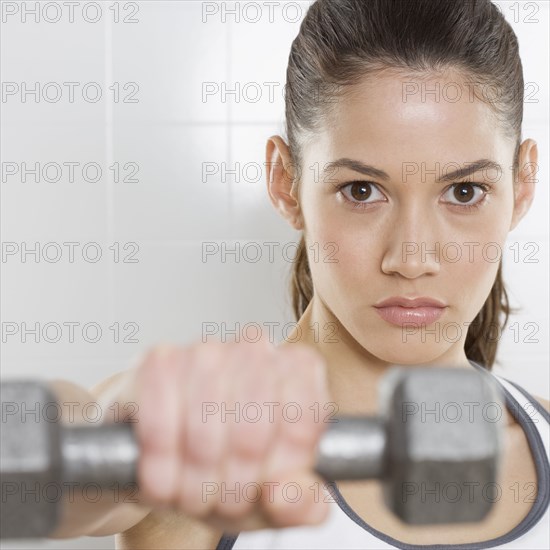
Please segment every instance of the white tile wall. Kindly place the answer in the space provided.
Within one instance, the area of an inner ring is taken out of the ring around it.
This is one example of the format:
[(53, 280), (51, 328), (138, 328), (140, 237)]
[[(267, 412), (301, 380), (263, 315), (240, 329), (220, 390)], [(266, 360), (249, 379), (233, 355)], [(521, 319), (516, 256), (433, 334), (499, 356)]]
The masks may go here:
[(493, 3), (499, 6), (506, 19), (512, 26), (518, 38), (519, 47), (524, 73), (524, 91), (525, 95), (524, 120), (525, 124), (538, 123), (548, 121), (550, 89), (548, 72), (540, 69), (547, 64), (550, 41), (549, 34), (541, 30), (548, 26), (549, 8), (548, 2), (517, 2), (513, 0), (498, 0)]
[[(44, 3), (40, 3), (36, 15), (31, 14), (35, 7), (35, 2), (16, 3), (18, 10), (13, 16), (3, 2), (2, 14), (4, 19), (0, 41), (2, 52), (2, 80), (4, 84), (13, 83), (16, 87), (16, 95), (9, 95), (2, 105), (3, 124), (31, 124), (30, 129), (34, 130), (36, 123), (57, 125), (64, 122), (84, 123), (88, 126), (104, 123), (105, 99), (109, 92), (105, 85), (106, 43), (106, 26), (104, 22), (106, 14), (96, 23), (89, 23), (84, 20), (81, 10), (76, 7), (72, 24), (68, 10), (62, 11), (60, 21), (48, 23), (57, 19), (55, 7), (44, 9)], [(85, 16), (92, 21), (97, 16), (92, 8)], [(38, 90), (38, 97), (30, 92), (31, 88)], [(101, 92), (100, 99), (96, 101), (96, 90)], [(69, 94), (71, 89), (75, 92), (72, 100)]]
[(235, 20), (236, 16), (226, 16), (233, 22), (229, 27), (231, 34), (229, 65), (231, 89), (239, 92), (238, 101), (231, 103), (231, 122), (243, 122), (262, 123), (280, 120), (284, 117), (284, 88), (286, 80), (286, 69), (291, 42), (298, 33), (301, 20), (312, 2), (281, 2), (274, 4), (271, 11), (265, 8), (261, 11), (256, 8), (262, 2), (252, 3), (247, 9), (245, 3), (241, 3), (241, 9), (237, 10), (239, 21)]
[[(112, 188), (115, 213), (114, 220), (114, 233), (117, 240), (132, 241), (155, 241), (159, 243), (170, 241), (196, 242), (202, 239), (228, 238), (226, 226), (229, 214), (229, 187), (214, 177), (207, 177), (205, 170), (219, 171), (226, 160), (227, 128), (221, 124), (204, 126), (191, 124), (144, 124), (137, 127), (126, 127), (118, 121), (114, 128), (114, 157), (122, 162), (136, 162), (140, 170), (134, 177), (140, 183), (122, 182)], [(130, 177), (130, 167), (126, 172)]]
[[(230, 330), (248, 323), (278, 323), (275, 335), (280, 340), (280, 327), (292, 319), (287, 287), (290, 264), (279, 254), (270, 262), (265, 242), (293, 243), (300, 237), (274, 210), (266, 194), (264, 158), (266, 138), (282, 132), (283, 90), (290, 43), (300, 28), (296, 8), (287, 9), (282, 1), (270, 15), (264, 8), (259, 22), (253, 5), (245, 11), (233, 2), (169, 1), (138, 1), (136, 14), (129, 3), (119, 3), (120, 22), (113, 21), (112, 3), (103, 2), (101, 20), (88, 24), (77, 7), (71, 24), (65, 12), (60, 22), (22, 21), (19, 13), (5, 18), (0, 33), (2, 81), (19, 85), (18, 92), (1, 103), (1, 162), (78, 163), (75, 182), (68, 182), (66, 170), (60, 182), (22, 181), (18, 173), (1, 183), (0, 222), (3, 243), (64, 242), (99, 243), (104, 256), (95, 264), (78, 254), (72, 264), (66, 252), (58, 263), (11, 255), (1, 265), (1, 322), (53, 323), (98, 323), (104, 334), (97, 343), (86, 342), (79, 327), (71, 343), (66, 330), (58, 343), (47, 342), (55, 335), (52, 327), (37, 344), (30, 333), (26, 344), (18, 333), (1, 344), (2, 377), (20, 375), (73, 380), (87, 387), (132, 363), (149, 347), (161, 341), (186, 343), (200, 338), (203, 323)], [(519, 243), (519, 262), (508, 248), (503, 269), (513, 303), (524, 309), (512, 317), (501, 341), (498, 371), (539, 396), (549, 397), (548, 340), (549, 205), (548, 176), (548, 2), (535, 2), (537, 13), (521, 13), (516, 22), (511, 2), (500, 1), (501, 8), (513, 25), (520, 42), (526, 83), (537, 82), (536, 103), (526, 104), (524, 135), (539, 142), (540, 168), (536, 200), (522, 224), (509, 236), (509, 246)], [(59, 541), (27, 541), (2, 545), (6, 548), (114, 548), (113, 537)], [(240, 246), (241, 251), (247, 245), (264, 252), (258, 263), (222, 259), (219, 253), (203, 258), (204, 247)], [(22, 84), (58, 82), (64, 92), (59, 102), (20, 95)], [(103, 173), (98, 182), (85, 181), (79, 168), (90, 162), (98, 163)], [(84, 100), (81, 89), (89, 82), (103, 91), (100, 102)], [(527, 244), (536, 242), (538, 263), (526, 263)], [(121, 178), (133, 176), (138, 182), (114, 181), (112, 166), (119, 162)], [(125, 262), (132, 249), (123, 246), (137, 242), (136, 263)], [(66, 82), (76, 82), (74, 103), (69, 102)], [(223, 86), (243, 92), (238, 103), (231, 94), (223, 95)], [(116, 263), (110, 247), (119, 242), (121, 257)], [(113, 323), (120, 325), (120, 343), (114, 343)], [(310, 1), (293, 2), (305, 13)], [(238, 7), (241, 20), (225, 12)], [(239, 169), (238, 181), (229, 171)], [(205, 167), (215, 170), (205, 177)]]
[(139, 2), (138, 24), (111, 24), (112, 34), (112, 74), (114, 80), (122, 83), (135, 82), (139, 87), (139, 103), (116, 103), (115, 120), (130, 125), (146, 122), (170, 125), (193, 122), (199, 124), (226, 122), (227, 105), (203, 95), (203, 87), (214, 90), (217, 84), (227, 81), (229, 36), (228, 25), (216, 18), (207, 18), (203, 23), (203, 1), (147, 1)]

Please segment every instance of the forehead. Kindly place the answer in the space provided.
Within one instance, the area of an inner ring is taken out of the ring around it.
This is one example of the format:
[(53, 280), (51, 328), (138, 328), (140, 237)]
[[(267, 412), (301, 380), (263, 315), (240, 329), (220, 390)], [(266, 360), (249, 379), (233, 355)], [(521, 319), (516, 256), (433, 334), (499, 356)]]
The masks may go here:
[(378, 76), (372, 76), (347, 89), (345, 96), (336, 99), (324, 130), (313, 142), (314, 148), (325, 157), (337, 158), (343, 156), (365, 159), (391, 167), (402, 162), (453, 163), (467, 163), (480, 158), (502, 158), (507, 142), (490, 107), (474, 94), (473, 84), (466, 78), (457, 73), (449, 73), (445, 76), (424, 76), (420, 78), (397, 73), (382, 73)]

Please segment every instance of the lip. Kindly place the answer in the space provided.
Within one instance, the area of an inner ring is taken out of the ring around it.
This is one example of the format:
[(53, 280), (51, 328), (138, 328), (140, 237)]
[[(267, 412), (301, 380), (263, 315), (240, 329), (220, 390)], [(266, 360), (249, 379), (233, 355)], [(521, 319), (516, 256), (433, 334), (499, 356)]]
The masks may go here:
[(373, 306), (378, 308), (383, 307), (399, 306), (409, 308), (424, 307), (436, 307), (443, 308), (448, 306), (440, 301), (433, 298), (427, 297), (408, 298), (400, 296), (393, 296)]
[(403, 327), (405, 324), (420, 325), (428, 325), (433, 323), (439, 319), (444, 313), (447, 307), (445, 304), (438, 300), (428, 297), (420, 297), (412, 299), (403, 297), (392, 297), (375, 305), (374, 307), (379, 315), (390, 324)]

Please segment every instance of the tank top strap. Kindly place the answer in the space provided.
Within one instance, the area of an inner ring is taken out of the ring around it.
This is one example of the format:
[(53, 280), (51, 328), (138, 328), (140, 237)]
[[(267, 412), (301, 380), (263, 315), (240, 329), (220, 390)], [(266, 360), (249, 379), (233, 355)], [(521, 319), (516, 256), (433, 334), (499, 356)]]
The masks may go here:
[[(478, 369), (491, 376), (498, 382), (503, 389), (507, 407), (517, 421), (527, 433), (527, 435), (533, 434), (535, 441), (539, 441), (539, 438), (545, 452), (546, 458), (550, 463), (550, 413), (526, 390), (517, 384), (500, 375), (487, 370), (475, 362), (470, 360), (471, 364)], [(533, 432), (538, 433), (538, 437)]]

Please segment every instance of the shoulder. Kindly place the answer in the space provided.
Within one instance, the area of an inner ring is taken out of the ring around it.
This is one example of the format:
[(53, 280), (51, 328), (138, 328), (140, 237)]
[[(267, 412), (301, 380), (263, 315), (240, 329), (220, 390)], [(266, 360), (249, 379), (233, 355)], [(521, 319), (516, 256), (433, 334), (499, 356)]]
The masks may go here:
[[(528, 392), (532, 397), (532, 398), (540, 404), (546, 411), (550, 413), (550, 401), (549, 401), (530, 392)], [(510, 383), (512, 381), (502, 376), (498, 376), (498, 377), (502, 382), (502, 380), (506, 380)], [(525, 388), (521, 387), (516, 381), (514, 384), (519, 387), (524, 391), (526, 391)]]
[(550, 412), (550, 401), (549, 401), (537, 396), (533, 396), (542, 406), (547, 412)]

